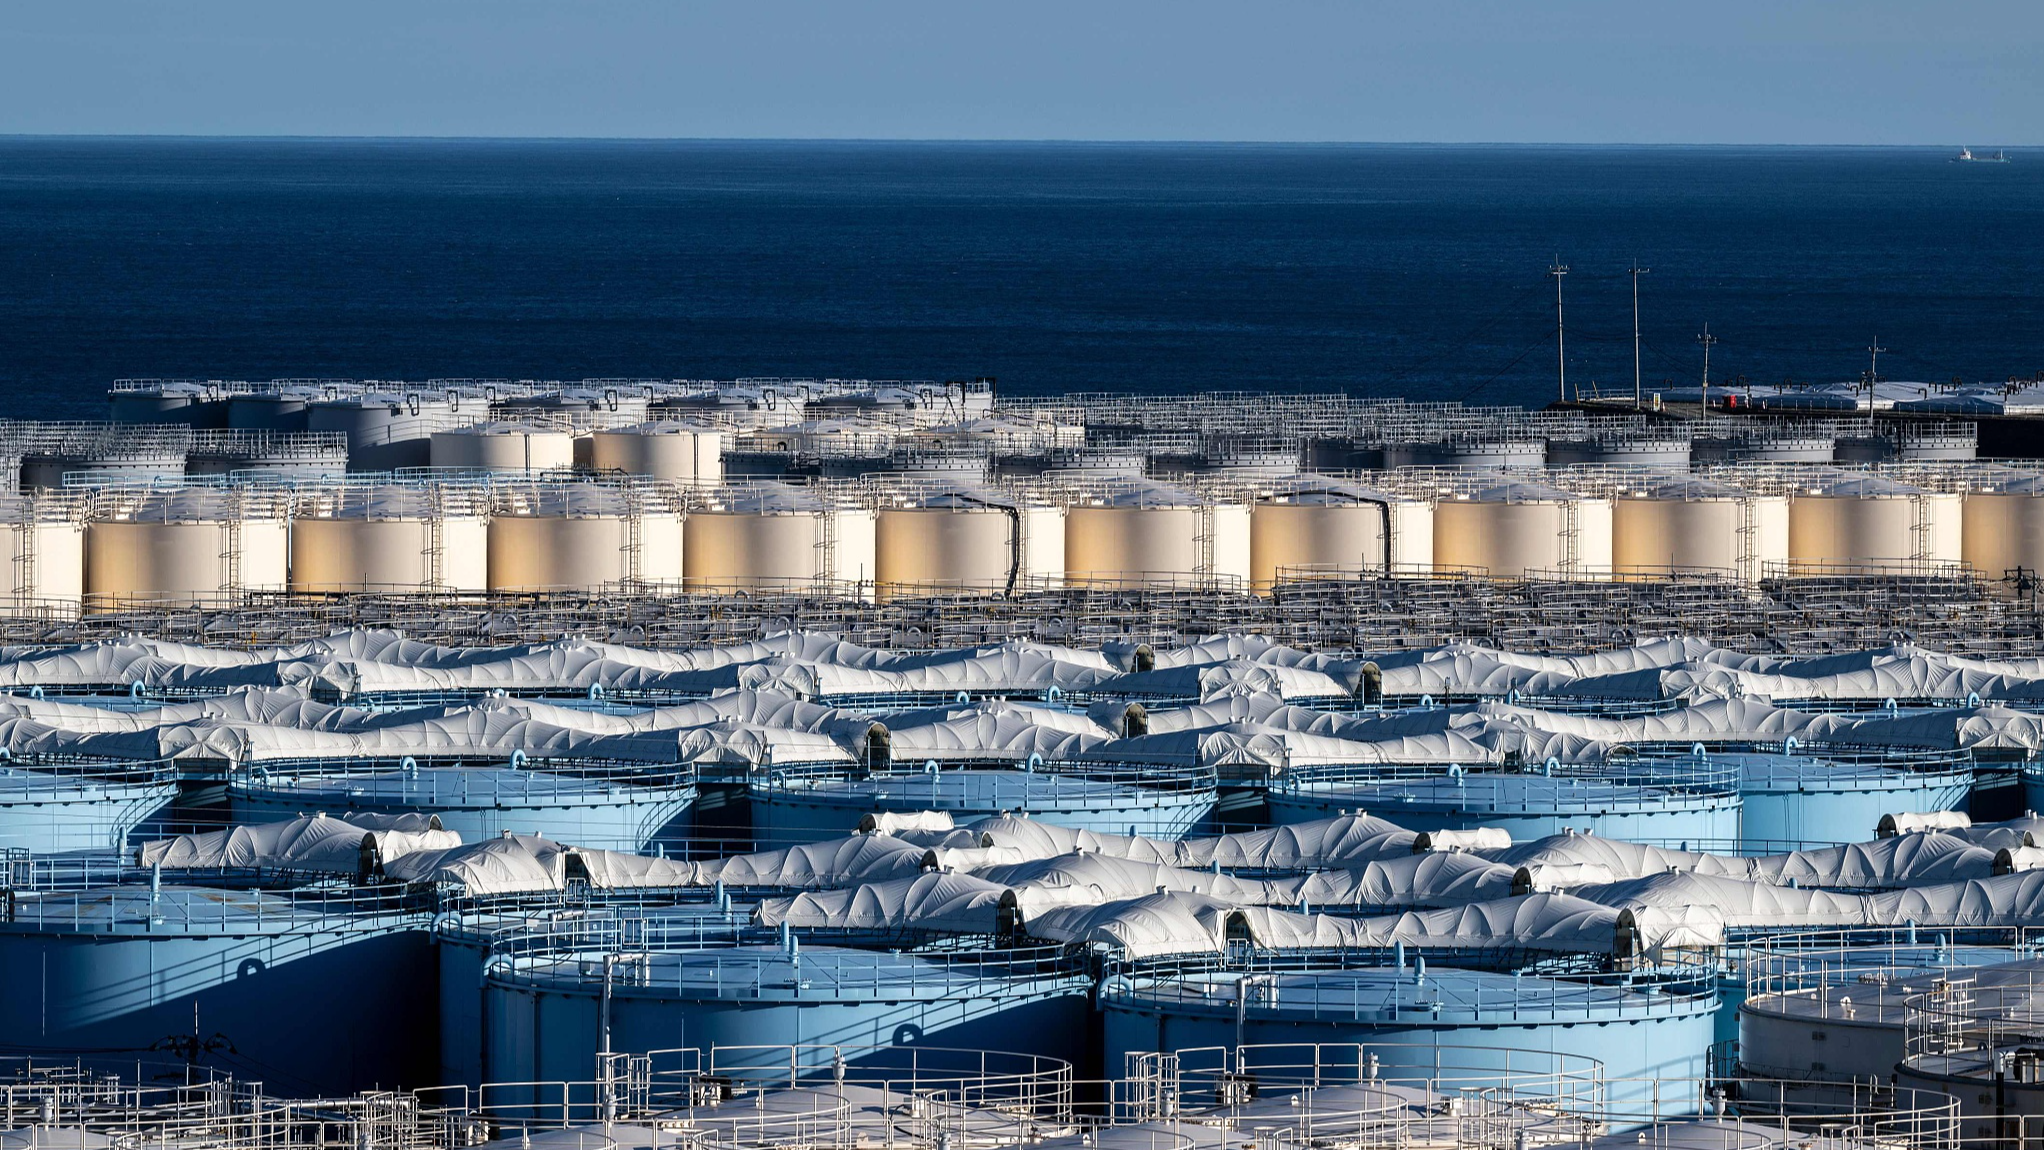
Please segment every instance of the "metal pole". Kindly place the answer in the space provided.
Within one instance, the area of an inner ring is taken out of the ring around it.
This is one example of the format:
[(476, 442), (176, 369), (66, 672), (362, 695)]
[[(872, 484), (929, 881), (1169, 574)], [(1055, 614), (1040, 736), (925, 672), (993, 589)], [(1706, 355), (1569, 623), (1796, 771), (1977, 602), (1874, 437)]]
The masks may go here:
[(1559, 399), (1565, 403), (1567, 396), (1565, 366), (1565, 352), (1562, 305), (1562, 279), (1568, 272), (1568, 267), (1559, 263), (1558, 254), (1548, 273), (1554, 278), (1556, 286), (1558, 378)]
[(1635, 259), (1631, 268), (1633, 317), (1633, 337), (1635, 356), (1635, 410), (1642, 409), (1643, 393), (1641, 375), (1641, 344), (1639, 314), (1639, 275), (1649, 273), (1652, 269), (1640, 267)]

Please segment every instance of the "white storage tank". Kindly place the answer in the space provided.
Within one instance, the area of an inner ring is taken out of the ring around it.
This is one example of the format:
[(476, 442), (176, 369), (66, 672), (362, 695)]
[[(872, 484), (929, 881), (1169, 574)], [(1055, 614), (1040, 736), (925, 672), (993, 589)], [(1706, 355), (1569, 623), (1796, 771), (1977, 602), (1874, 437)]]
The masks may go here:
[(1963, 498), (1962, 556), (1967, 563), (1987, 578), (2004, 578), (2019, 568), (2033, 572), (2044, 571), (2044, 474), (2009, 471), (1990, 474), (1974, 484)]
[[(875, 515), (877, 589), (880, 596), (937, 592), (1011, 593), (1063, 573), (1063, 522), (1058, 508), (1030, 504), (1010, 494), (979, 487), (951, 487), (922, 491), (898, 491), (883, 495)], [(1054, 547), (1031, 546), (1041, 536), (1056, 536)], [(1040, 565), (1054, 555), (1055, 566)]]
[(837, 589), (870, 587), (877, 571), (875, 516), (871, 509), (837, 493), (764, 481), (718, 490), (686, 519), (686, 586), (692, 591), (714, 592)]
[(806, 411), (806, 391), (800, 384), (785, 385), (766, 384), (729, 386), (658, 399), (650, 405), (650, 417), (656, 419), (678, 418), (689, 421), (706, 421), (736, 428), (778, 426), (800, 421)]
[(1434, 510), (1434, 561), (1437, 567), (1480, 569), (1497, 578), (1522, 578), (1531, 573), (1569, 577), (1608, 577), (1612, 559), (1611, 501), (1603, 498), (1577, 495), (1529, 480), (1501, 479), (1470, 485), (1443, 496)]
[(499, 421), (432, 433), (429, 463), (436, 468), (532, 473), (572, 469), (575, 461), (575, 436), (570, 429), (537, 424)]
[(76, 612), (82, 600), (84, 585), (84, 504), (80, 499), (57, 496), (28, 497), (6, 494), (0, 496), (0, 602), (9, 614), (27, 615), (43, 609), (65, 614)]
[(301, 491), (294, 504), (289, 586), (293, 592), (428, 591), (482, 592), (488, 588), (489, 499), (481, 487), (461, 485), (376, 484)]
[(1318, 476), (1300, 475), (1269, 488), (1251, 508), (1251, 588), (1258, 593), (1267, 592), (1287, 568), (1302, 576), (1345, 577), (1379, 576), (1432, 563), (1432, 515), (1425, 503)]
[(1960, 495), (1934, 492), (1875, 474), (1825, 473), (1799, 483), (1789, 506), (1789, 561), (1799, 569), (1815, 569), (1837, 566), (1884, 566), (1958, 563), (1962, 557), (1963, 506)]
[(1788, 501), (1784, 496), (1753, 493), (1731, 485), (1697, 477), (1672, 475), (1625, 484), (1613, 500), (1612, 567), (1618, 577), (1669, 572), (1673, 569), (1721, 570), (1744, 582), (1757, 582), (1768, 565), (1783, 562), (1788, 556)]
[(656, 489), (581, 482), (515, 484), (498, 490), (488, 531), (488, 584), (490, 591), (588, 591), (625, 584), (674, 582), (684, 574), (684, 534), (679, 510)]
[(1143, 479), (1124, 478), (1081, 488), (1066, 508), (1065, 579), (1070, 585), (1149, 587), (1200, 585), (1228, 579), (1247, 581), (1251, 570), (1249, 508), (1246, 502), (1211, 502), (1187, 490)]
[(607, 385), (599, 387), (572, 387), (553, 392), (508, 398), (497, 406), (511, 419), (523, 419), (529, 415), (565, 417), (580, 426), (615, 426), (643, 422), (648, 418), (650, 402), (646, 387)]
[(724, 433), (712, 427), (671, 421), (658, 421), (592, 432), (589, 438), (589, 467), (596, 472), (643, 476), (683, 485), (716, 485), (723, 481), (722, 449)]
[(319, 400), (307, 405), (307, 430), (342, 432), (348, 436), (350, 471), (379, 470), (430, 465), (432, 434), (487, 419), (487, 403), (452, 392), (438, 393), (412, 390), (397, 394), (370, 392)]
[(105, 490), (97, 493), (85, 534), (85, 605), (88, 610), (114, 610), (138, 606), (217, 604), (247, 590), (282, 589), (287, 583), (288, 544), (287, 499), (279, 493), (247, 488), (186, 488), (165, 490)]

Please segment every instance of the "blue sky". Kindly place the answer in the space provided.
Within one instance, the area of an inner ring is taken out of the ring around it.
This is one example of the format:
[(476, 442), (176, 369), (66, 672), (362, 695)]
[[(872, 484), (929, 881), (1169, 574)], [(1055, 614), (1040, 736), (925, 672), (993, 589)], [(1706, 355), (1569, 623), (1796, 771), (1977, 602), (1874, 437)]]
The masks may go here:
[(64, 0), (0, 8), (0, 132), (153, 134), (1779, 143), (2003, 145), (2044, 143), (2044, 0), (1786, 0), (1672, 4), (1643, 0), (1415, 0), (1405, 3), (1040, 0), (1004, 4), (910, 0), (687, 3), (680, 0), (346, 0)]

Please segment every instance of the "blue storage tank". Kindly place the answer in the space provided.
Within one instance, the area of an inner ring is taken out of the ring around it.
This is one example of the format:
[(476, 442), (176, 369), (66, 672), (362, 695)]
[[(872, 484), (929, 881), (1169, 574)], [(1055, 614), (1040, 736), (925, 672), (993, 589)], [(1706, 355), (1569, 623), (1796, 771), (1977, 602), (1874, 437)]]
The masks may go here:
[(749, 922), (750, 907), (726, 902), (698, 902), (669, 906), (599, 906), (573, 910), (487, 911), (443, 915), (433, 926), (439, 982), (439, 1084), (478, 1087), (483, 1080), (487, 982), (484, 974), (493, 956), (506, 958), (525, 953), (598, 946), (621, 947), (650, 929), (661, 938), (687, 938), (699, 945), (734, 940)]
[(274, 765), (236, 773), (229, 781), (228, 794), (234, 822), (265, 822), (317, 811), (344, 818), (350, 812), (384, 814), (437, 813), (443, 827), (472, 842), (498, 837), (502, 832), (535, 835), (582, 847), (635, 852), (684, 844), (690, 835), (697, 790), (692, 772), (665, 767), (655, 771), (606, 771), (585, 775), (519, 767), (421, 766), (410, 764), (391, 770), (331, 773), (314, 764), (299, 770)]
[(2044, 974), (2036, 939), (2020, 929), (1931, 930), (1907, 925), (1790, 933), (1749, 941), (1737, 980), (1737, 1063), (1741, 1075), (1804, 1082), (1800, 1097), (1819, 1101), (1856, 1082), (1888, 1081), (1905, 1055), (1905, 1028), (1913, 1012), (1906, 1001), (1952, 980), (1973, 976), (1981, 986), (2034, 985)]
[[(1360, 1042), (1385, 1051), (1386, 1073), (1423, 1070), (1433, 1046), (1458, 1046), (1461, 1062), (1470, 1063), (1478, 1050), (1493, 1049), (1501, 1071), (1516, 1052), (1539, 1051), (1599, 1060), (1612, 1080), (1703, 1077), (1718, 1002), (1711, 971), (1702, 966), (1655, 974), (1549, 974), (1441, 964), (1408, 966), (1351, 955), (1275, 968), (1145, 972), (1139, 964), (1105, 978), (1098, 991), (1108, 1064), (1119, 1065), (1130, 1055), (1217, 1046)], [(1640, 1096), (1652, 1083), (1614, 1080), (1612, 1097)]]
[(1887, 758), (1876, 753), (1802, 753), (1792, 748), (1785, 751), (1707, 752), (1708, 759), (1739, 770), (1741, 806), (1741, 847), (1749, 853), (1772, 853), (1863, 841), (1873, 836), (1882, 816), (1900, 811), (1923, 812), (1963, 809), (1972, 791), (1974, 777), (1968, 756), (1931, 752)]
[(124, 849), (128, 833), (173, 802), (177, 794), (176, 774), (164, 763), (118, 762), (32, 766), (0, 758), (0, 850), (23, 849), (39, 854), (86, 850)]
[(75, 892), (11, 891), (0, 933), (0, 1049), (0, 1053), (149, 1052), (261, 1080), (280, 1093), (328, 1096), (393, 1085), (430, 1083), (435, 1069), (435, 985), (427, 916), (360, 890), (290, 893), (201, 887), (128, 885)]
[(1204, 828), (1219, 801), (1217, 779), (1212, 767), (1159, 766), (1138, 768), (1096, 767), (1043, 770), (968, 768), (940, 769), (928, 763), (922, 771), (880, 773), (861, 778), (789, 770), (755, 775), (748, 786), (755, 835), (762, 848), (823, 841), (853, 833), (868, 813), (944, 811), (959, 824), (1008, 812), (1051, 824), (1111, 834), (1137, 834), (1173, 840)]
[(484, 1078), (493, 1082), (585, 1081), (593, 1076), (607, 1006), (610, 1049), (620, 1052), (743, 1046), (817, 1046), (1000, 1049), (1093, 1064), (1088, 986), (1061, 949), (910, 952), (780, 942), (701, 948), (664, 945), (656, 936), (645, 944), (623, 948), (538, 952), (493, 958), (484, 988)]
[(1736, 768), (1708, 759), (1634, 760), (1579, 765), (1550, 762), (1521, 771), (1453, 766), (1430, 770), (1356, 765), (1288, 770), (1275, 778), (1267, 797), (1273, 823), (1286, 824), (1327, 818), (1349, 810), (1362, 810), (1407, 827), (1433, 829), (1500, 828), (1518, 842), (1567, 832), (1570, 828), (1604, 837), (1660, 844), (1730, 844), (1740, 835), (1739, 777)]

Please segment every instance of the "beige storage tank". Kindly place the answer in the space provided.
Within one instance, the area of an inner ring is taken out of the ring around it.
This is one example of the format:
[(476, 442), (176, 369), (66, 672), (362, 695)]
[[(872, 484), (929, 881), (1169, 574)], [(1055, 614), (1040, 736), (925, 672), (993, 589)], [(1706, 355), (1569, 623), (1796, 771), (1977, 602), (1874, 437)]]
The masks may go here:
[(1789, 563), (1800, 570), (1862, 566), (1882, 567), (1957, 564), (1962, 560), (1963, 508), (1960, 495), (1933, 492), (1878, 475), (1837, 473), (1800, 483), (1789, 505)]
[(288, 562), (288, 501), (281, 494), (230, 488), (189, 488), (153, 491), (101, 491), (85, 530), (85, 605), (88, 610), (112, 610), (142, 606), (215, 604), (248, 590), (285, 588)]
[(1247, 580), (1251, 569), (1249, 508), (1244, 504), (1212, 504), (1183, 489), (1132, 477), (1088, 487), (1066, 507), (1065, 581), (1078, 586), (1186, 586), (1208, 583), (1218, 578)]
[(524, 423), (494, 422), (432, 433), (430, 463), (435, 468), (467, 469), (507, 472), (533, 472), (571, 469), (575, 459), (575, 436), (569, 430)]
[(481, 592), (488, 588), (489, 500), (480, 486), (381, 484), (299, 492), (292, 520), (290, 587), (293, 592), (430, 591)]
[(1502, 480), (1444, 495), (1434, 509), (1434, 562), (1438, 568), (1477, 568), (1496, 578), (1522, 578), (1528, 575), (1598, 578), (1609, 577), (1612, 555), (1612, 522), (1610, 500), (1575, 495), (1535, 481)]
[(2034, 573), (2044, 570), (2044, 477), (2033, 473), (2016, 473), (1991, 477), (1963, 496), (1962, 556), (1967, 563), (1987, 578), (2004, 579), (2019, 568)]
[(680, 513), (656, 491), (584, 482), (515, 485), (498, 491), (488, 531), (488, 586), (491, 591), (525, 592), (555, 590), (585, 591), (625, 584), (673, 582), (684, 573), (684, 535)]
[[(1063, 574), (1062, 524), (1053, 508), (1028, 506), (1010, 494), (982, 489), (958, 488), (884, 497), (876, 516), (876, 577), (880, 596), (937, 591), (962, 591), (1005, 594)], [(1053, 556), (1030, 543), (1035, 536), (1055, 531), (1055, 566), (1041, 565)]]
[(599, 473), (621, 473), (685, 485), (718, 485), (723, 479), (722, 453), (723, 433), (713, 428), (663, 420), (590, 433), (588, 467)]
[(74, 497), (0, 495), (0, 555), (1, 571), (10, 573), (0, 584), (0, 602), (10, 614), (29, 615), (44, 611), (66, 616), (76, 613), (83, 599), (85, 558), (83, 502)]
[(847, 594), (864, 594), (871, 586), (877, 567), (875, 516), (871, 510), (848, 501), (774, 481), (720, 490), (703, 507), (691, 512), (686, 521), (686, 584), (691, 591), (713, 592), (830, 589)]
[(1431, 564), (1431, 515), (1426, 505), (1348, 483), (1302, 474), (1271, 488), (1251, 509), (1251, 587), (1258, 593), (1266, 593), (1283, 571), (1290, 577), (1353, 577), (1386, 575), (1401, 565), (1401, 528), (1411, 529), (1416, 519), (1429, 525), (1424, 549), (1416, 562)]
[(1671, 573), (1673, 569), (1721, 571), (1744, 582), (1757, 582), (1769, 565), (1781, 563), (1788, 555), (1788, 500), (1783, 496), (1758, 494), (1707, 479), (1676, 475), (1626, 486), (1613, 501), (1613, 570), (1621, 578)]

